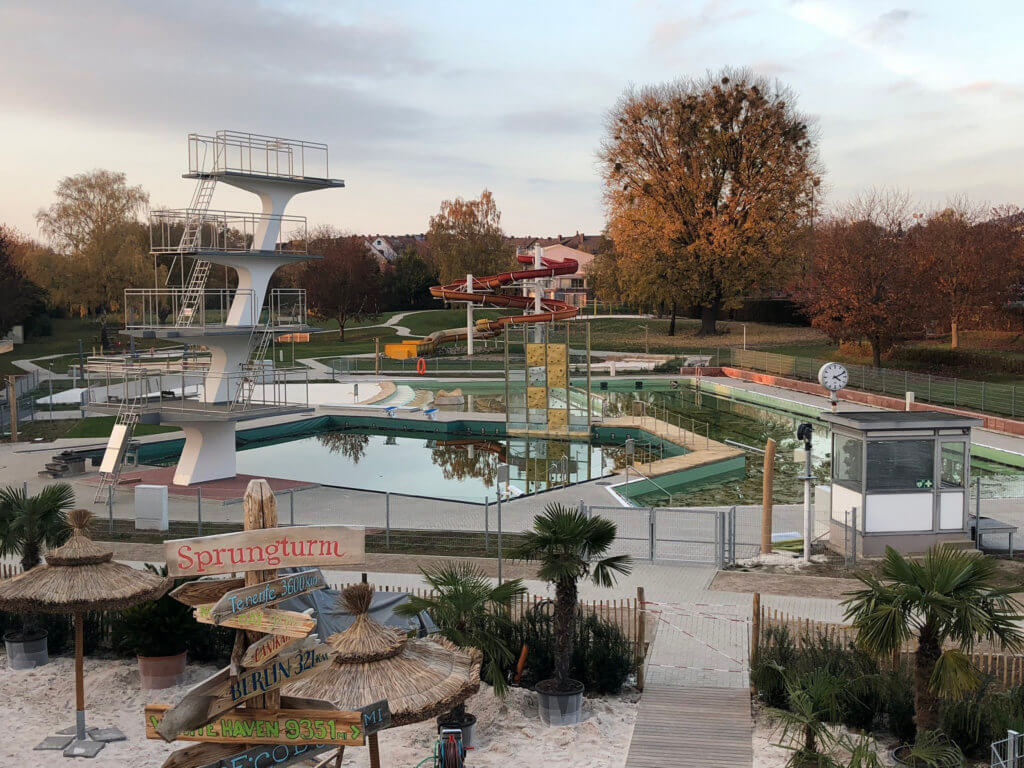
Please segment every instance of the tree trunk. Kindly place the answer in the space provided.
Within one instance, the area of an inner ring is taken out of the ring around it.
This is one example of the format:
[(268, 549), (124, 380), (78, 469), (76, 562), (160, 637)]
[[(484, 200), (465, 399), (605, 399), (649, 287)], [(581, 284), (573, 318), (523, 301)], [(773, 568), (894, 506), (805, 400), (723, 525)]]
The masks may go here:
[(669, 326), (668, 334), (670, 337), (675, 335), (676, 325), (677, 306), (675, 302), (672, 302), (671, 307), (670, 325)]
[(876, 369), (881, 367), (881, 345), (879, 340), (873, 339), (870, 343), (872, 351), (873, 365)]
[(721, 302), (717, 299), (712, 302), (701, 307), (701, 327), (698, 336), (703, 336), (714, 335), (718, 332), (716, 323)]
[(951, 348), (954, 349), (958, 348), (958, 343), (959, 339), (958, 334), (958, 327), (956, 319), (951, 320)]
[(338, 339), (339, 343), (343, 343), (345, 340), (345, 318), (339, 316), (338, 320), (339, 324), (339, 337)]
[(22, 555), (20, 563), (23, 572), (28, 571), (41, 563), (41, 548), (39, 542), (29, 540), (22, 543)]
[(556, 583), (556, 598), (554, 612), (555, 650), (555, 676), (559, 689), (566, 690), (570, 679), (574, 639), (574, 624), (577, 607), (577, 587), (574, 580), (567, 580)]
[(931, 639), (920, 638), (915, 657), (914, 682), (915, 692), (915, 715), (914, 720), (919, 732), (923, 730), (936, 730), (939, 726), (939, 703), (938, 698), (932, 691), (930, 687), (930, 680), (941, 652), (938, 643)]

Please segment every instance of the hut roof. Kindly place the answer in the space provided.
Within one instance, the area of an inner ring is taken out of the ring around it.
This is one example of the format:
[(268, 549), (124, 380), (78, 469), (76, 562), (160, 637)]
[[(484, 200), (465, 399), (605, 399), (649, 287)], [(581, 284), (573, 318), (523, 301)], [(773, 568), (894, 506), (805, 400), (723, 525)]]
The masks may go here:
[(320, 671), (286, 688), (286, 694), (330, 701), (342, 709), (356, 709), (383, 698), (389, 700), (393, 727), (423, 721), (447, 711), (464, 701), (479, 690), (482, 655), (480, 650), (461, 648), (442, 637), (409, 638), (397, 628), (382, 626), (367, 613), (373, 590), (372, 586), (360, 584), (344, 589), (341, 599), (357, 619), (348, 629), (327, 638), (326, 642), (337, 651), (337, 655)]
[(112, 561), (112, 550), (100, 547), (88, 537), (87, 527), (92, 515), (87, 509), (72, 510), (68, 516), (73, 532), (66, 543), (46, 554), (46, 563), (0, 583), (0, 609), (17, 612), (68, 613), (91, 610), (121, 609), (160, 597), (170, 586), (171, 580)]

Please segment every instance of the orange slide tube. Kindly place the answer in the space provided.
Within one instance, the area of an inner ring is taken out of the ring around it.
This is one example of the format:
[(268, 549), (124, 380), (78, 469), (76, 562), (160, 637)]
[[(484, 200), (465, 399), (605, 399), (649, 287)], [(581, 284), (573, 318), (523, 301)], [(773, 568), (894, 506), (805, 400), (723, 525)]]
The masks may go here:
[[(512, 271), (491, 276), (473, 278), (471, 291), (465, 279), (444, 285), (433, 286), (430, 290), (432, 296), (446, 301), (471, 303), (483, 306), (529, 309), (535, 305), (535, 297), (487, 293), (516, 282), (577, 273), (578, 261), (570, 258), (558, 261), (541, 257), (541, 268)], [(567, 319), (577, 316), (578, 308), (563, 301), (541, 297), (541, 313), (513, 315), (490, 320), (480, 320), (475, 325), (473, 338), (489, 338), (495, 336), (503, 326), (510, 324), (526, 324)], [(467, 334), (466, 328), (455, 328), (435, 332), (421, 339), (410, 339), (397, 344), (385, 344), (385, 354), (394, 359), (407, 359), (433, 353), (439, 345), (465, 338)], [(523, 254), (517, 257), (522, 264), (533, 264), (533, 255)]]

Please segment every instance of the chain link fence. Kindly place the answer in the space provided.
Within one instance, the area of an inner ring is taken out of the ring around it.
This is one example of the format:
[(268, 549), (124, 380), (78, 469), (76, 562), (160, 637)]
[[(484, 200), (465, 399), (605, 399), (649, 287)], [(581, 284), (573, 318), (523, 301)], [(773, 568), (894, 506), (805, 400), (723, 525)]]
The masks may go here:
[[(1015, 385), (976, 381), (886, 368), (877, 368), (853, 364), (844, 364), (850, 375), (849, 384), (851, 388), (903, 398), (907, 392), (913, 392), (916, 401), (975, 410), (1014, 417), (1024, 415), (1024, 385), (1018, 402)], [(713, 366), (729, 366), (816, 382), (819, 368), (828, 361), (821, 359), (789, 356), (760, 350), (746, 350), (735, 348), (718, 348), (712, 362)]]

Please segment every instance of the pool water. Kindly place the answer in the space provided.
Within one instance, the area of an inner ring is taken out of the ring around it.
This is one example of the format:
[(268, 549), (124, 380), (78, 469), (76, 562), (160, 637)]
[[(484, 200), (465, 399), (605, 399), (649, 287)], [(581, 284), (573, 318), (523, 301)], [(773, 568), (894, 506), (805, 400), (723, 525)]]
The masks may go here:
[(288, 478), (312, 483), (483, 503), (485, 497), (495, 501), (497, 468), (506, 462), (510, 467), (510, 483), (501, 493), (505, 497), (544, 491), (608, 475), (613, 467), (621, 466), (624, 459), (620, 447), (568, 441), (527, 438), (488, 439), (473, 437), (441, 439), (431, 436), (373, 434), (360, 430), (330, 430), (294, 440), (247, 446), (237, 452), (237, 468), (240, 473)]

